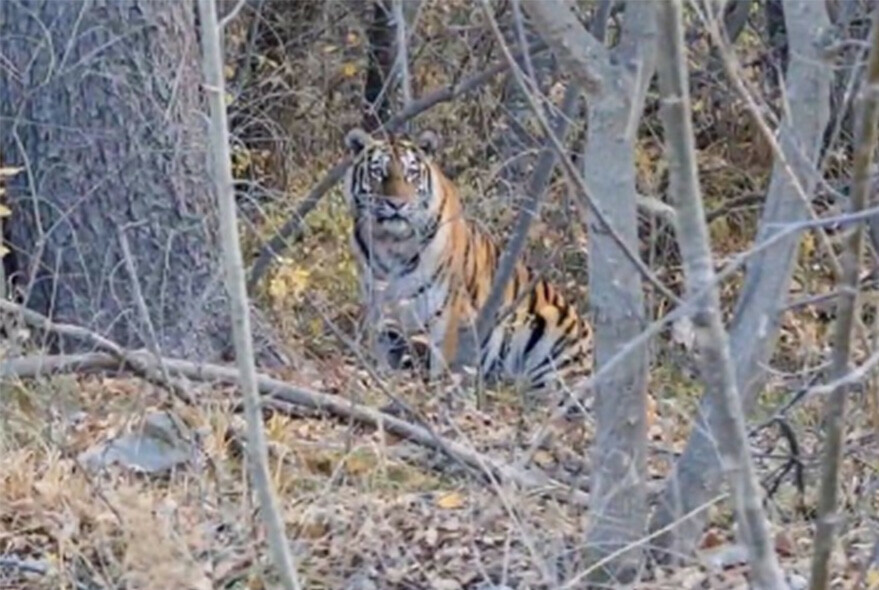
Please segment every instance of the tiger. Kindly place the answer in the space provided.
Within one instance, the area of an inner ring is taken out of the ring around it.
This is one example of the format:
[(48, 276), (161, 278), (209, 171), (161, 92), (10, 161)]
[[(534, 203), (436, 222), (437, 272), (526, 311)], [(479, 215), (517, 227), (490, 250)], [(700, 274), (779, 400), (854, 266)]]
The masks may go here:
[[(343, 187), (353, 220), (351, 245), (357, 265), (368, 327), (378, 327), (379, 337), (371, 345), (388, 359), (406, 339), (426, 339), (428, 378), (434, 378), (444, 370), (456, 368), (463, 331), (473, 330), (477, 316), (488, 298), (498, 267), (501, 252), (494, 241), (478, 224), (466, 219), (458, 189), (434, 160), (440, 139), (433, 131), (424, 131), (415, 138), (401, 134), (376, 138), (358, 127), (349, 131), (344, 140), (351, 159)], [(551, 283), (536, 275), (522, 260), (518, 260), (505, 290), (496, 322), (475, 354), (465, 353), (490, 384), (505, 381), (530, 392), (545, 390), (550, 383), (565, 384), (590, 372), (592, 332), (588, 323)]]

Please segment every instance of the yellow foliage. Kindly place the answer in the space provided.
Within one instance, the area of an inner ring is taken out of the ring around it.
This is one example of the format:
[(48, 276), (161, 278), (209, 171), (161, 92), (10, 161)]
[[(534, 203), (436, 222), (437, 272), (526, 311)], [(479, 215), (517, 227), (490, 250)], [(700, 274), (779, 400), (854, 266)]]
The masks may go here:
[[(6, 217), (11, 215), (11, 210), (5, 205), (1, 203), (0, 204), (0, 218)], [(1, 196), (3, 194), (1, 193), (0, 193)]]
[(351, 78), (357, 75), (358, 70), (356, 64), (349, 62), (342, 65), (342, 75), (347, 78)]
[(311, 273), (308, 269), (295, 266), (288, 262), (283, 264), (269, 283), (269, 294), (274, 304), (277, 305), (291, 298), (294, 302), (299, 302), (308, 286)]

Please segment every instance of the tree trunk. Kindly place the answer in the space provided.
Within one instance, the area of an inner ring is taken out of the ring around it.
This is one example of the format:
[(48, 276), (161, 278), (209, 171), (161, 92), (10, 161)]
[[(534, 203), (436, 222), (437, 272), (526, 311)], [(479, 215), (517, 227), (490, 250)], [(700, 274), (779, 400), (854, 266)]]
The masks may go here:
[(373, 0), (371, 19), (367, 28), (368, 48), (368, 62), (364, 95), (363, 127), (368, 131), (373, 131), (382, 127), (390, 118), (394, 105), (395, 86), (392, 79), (395, 56), (395, 29), (391, 4), (382, 0)]
[[(785, 81), (788, 110), (778, 133), (779, 143), (789, 165), (807, 196), (812, 195), (817, 176), (815, 167), (829, 116), (829, 96), (832, 68), (826, 60), (822, 43), (830, 26), (824, 3), (789, 1), (784, 3), (784, 17), (791, 47), (791, 57)], [(731, 350), (736, 363), (736, 385), (746, 412), (750, 411), (765, 380), (765, 365), (775, 345), (780, 325), (780, 311), (786, 299), (795, 264), (800, 235), (792, 235), (750, 259), (729, 332)], [(690, 555), (698, 541), (707, 517), (705, 511), (694, 512), (719, 494), (723, 473), (713, 433), (722, 431), (724, 417), (720, 407), (721, 391), (707, 386), (684, 452), (668, 479), (651, 522), (651, 531), (658, 531), (678, 521), (676, 528), (660, 535), (654, 541), (659, 559)], [(786, 225), (806, 218), (807, 209), (784, 163), (777, 160), (774, 165), (763, 215), (756, 240), (757, 245), (771, 238)]]
[[(13, 212), (5, 237), (12, 251), (9, 262), (22, 303), (59, 321), (81, 324), (131, 348), (155, 343), (166, 354), (201, 359), (219, 359), (228, 351), (229, 325), (218, 250), (216, 205), (209, 188), (198, 47), (193, 6), (189, 3), (142, 0), (48, 1), (26, 0), (0, 3), (0, 53), (5, 61), (0, 73), (0, 150), (6, 164), (26, 169), (8, 183), (8, 199)], [(122, 232), (129, 245), (140, 288), (135, 288), (120, 246)], [(138, 310), (136, 291), (140, 291), (149, 313), (148, 322)]]
[[(587, 542), (600, 558), (643, 537), (648, 515), (644, 477), (646, 470), (646, 403), (648, 364), (647, 345), (641, 347), (597, 386), (595, 393), (598, 425), (594, 450), (592, 486), (595, 503), (592, 509)], [(583, 172), (599, 206), (632, 250), (637, 253), (638, 236), (634, 152), (635, 128), (629, 121), (640, 119), (648, 83), (655, 69), (654, 49), (656, 40), (654, 8), (650, 3), (627, 2), (622, 42), (615, 52), (621, 63), (642, 68), (628, 82), (591, 100)], [(619, 247), (592, 216), (589, 227), (589, 286), (595, 336), (595, 364), (602, 367), (645, 328), (646, 316), (640, 273), (627, 259)], [(641, 562), (641, 552), (638, 548), (619, 560), (613, 576), (623, 583), (633, 576)]]
[[(634, 156), (635, 126), (629, 123), (640, 118), (648, 83), (654, 72), (653, 48), (656, 42), (653, 3), (628, 2), (621, 41), (612, 54), (605, 51), (603, 44), (584, 30), (565, 4), (530, 0), (524, 4), (545, 41), (590, 91), (587, 141), (582, 172), (598, 206), (630, 250), (637, 252), (637, 213)], [(596, 563), (642, 538), (648, 518), (644, 474), (646, 470), (646, 394), (648, 359), (646, 346), (642, 346), (595, 386), (597, 425), (592, 476), (590, 518), (587, 540), (591, 562)], [(589, 213), (589, 283), (595, 341), (595, 366), (602, 367), (645, 328), (645, 312), (640, 273), (593, 213)], [(624, 583), (635, 577), (642, 562), (642, 550), (636, 547), (613, 558), (589, 578), (591, 583), (600, 584), (612, 580)]]

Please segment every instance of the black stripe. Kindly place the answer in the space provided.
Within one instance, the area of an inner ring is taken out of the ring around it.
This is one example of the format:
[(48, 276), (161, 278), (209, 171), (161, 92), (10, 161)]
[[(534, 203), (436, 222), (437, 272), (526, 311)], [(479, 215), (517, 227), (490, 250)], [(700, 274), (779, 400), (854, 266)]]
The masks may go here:
[(533, 326), (524, 350), (523, 356), (527, 356), (544, 334), (546, 329), (546, 321), (541, 315), (536, 315), (533, 319)]
[(413, 295), (413, 297), (417, 297), (421, 295), (428, 289), (437, 282), (447, 266), (447, 262), (444, 261), (437, 265), (434, 271), (429, 280), (418, 288)]
[(369, 264), (372, 262), (372, 255), (361, 235), (359, 229), (355, 228), (354, 233), (356, 242), (359, 249)]
[(440, 215), (435, 215), (428, 222), (425, 230), (419, 239), (422, 245), (425, 245), (432, 241), (437, 235), (440, 224)]

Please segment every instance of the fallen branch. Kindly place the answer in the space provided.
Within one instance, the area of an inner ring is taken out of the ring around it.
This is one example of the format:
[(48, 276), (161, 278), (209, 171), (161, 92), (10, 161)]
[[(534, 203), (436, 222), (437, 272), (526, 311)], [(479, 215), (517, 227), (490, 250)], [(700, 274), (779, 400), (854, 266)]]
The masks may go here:
[[(491, 458), (463, 444), (445, 439), (419, 426), (341, 397), (317, 392), (257, 373), (256, 384), (260, 393), (273, 401), (324, 412), (344, 420), (351, 420), (386, 431), (412, 442), (444, 453), (467, 466), (492, 475), (505, 484), (514, 484), (526, 490), (545, 493), (554, 498), (580, 506), (588, 506), (588, 493), (574, 489), (535, 470), (521, 469)], [(0, 361), (0, 378), (34, 377), (40, 374), (40, 369), (54, 373), (75, 371), (124, 370), (115, 356), (108, 353), (97, 352), (73, 355), (22, 357)], [(232, 367), (162, 357), (162, 362), (172, 376), (200, 382), (238, 385), (239, 372)], [(151, 369), (157, 369), (157, 362), (148, 352), (126, 352), (128, 358)]]
[(111, 355), (117, 365), (123, 364), (129, 367), (132, 372), (148, 381), (166, 388), (187, 405), (195, 402), (187, 391), (179, 384), (164, 379), (158, 366), (143, 364), (132, 352), (125, 349), (114, 342), (88, 329), (75, 325), (55, 322), (39, 313), (7, 300), (0, 298), (0, 311), (19, 316), (27, 324), (42, 330), (93, 344), (98, 349)]
[[(248, 281), (248, 289), (252, 291), (255, 286), (265, 275), (273, 261), (293, 243), (301, 238), (304, 219), (316, 206), (327, 192), (341, 180), (351, 163), (351, 158), (345, 157), (342, 161), (335, 165), (318, 184), (314, 186), (293, 215), (277, 232), (261, 250), (252, 267)], [(389, 119), (385, 125), (386, 131), (394, 131), (411, 119), (440, 103), (447, 102), (480, 87), (499, 74), (508, 69), (509, 65), (505, 60), (489, 68), (413, 101), (398, 113)], [(538, 54), (548, 50), (544, 43), (535, 43), (529, 50), (529, 54)]]

